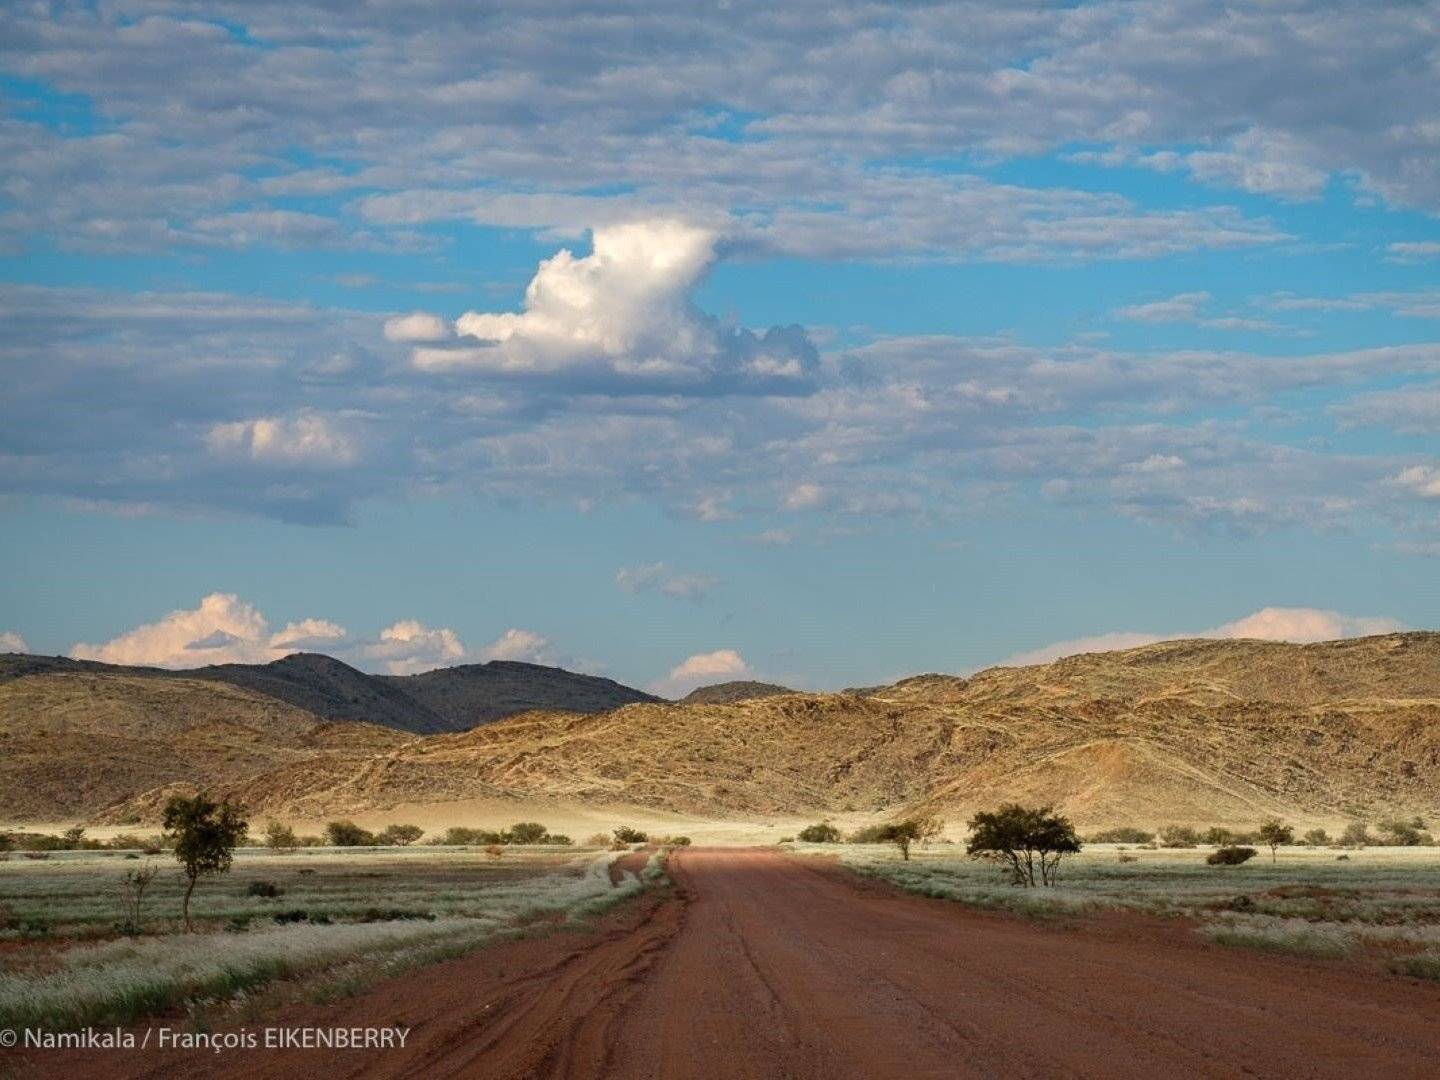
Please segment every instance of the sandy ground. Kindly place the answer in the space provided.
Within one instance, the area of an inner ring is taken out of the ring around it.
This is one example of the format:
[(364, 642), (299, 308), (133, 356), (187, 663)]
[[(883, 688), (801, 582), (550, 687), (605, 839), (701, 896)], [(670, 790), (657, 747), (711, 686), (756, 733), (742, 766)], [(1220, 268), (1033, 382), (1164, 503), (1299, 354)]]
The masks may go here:
[(763, 1078), (906, 1077), (1435, 1077), (1440, 1059), (1440, 987), (1332, 964), (1237, 952), (1204, 942), (1175, 924), (1122, 915), (1058, 927), (982, 913), (865, 884), (824, 863), (761, 850), (689, 849), (672, 857), (673, 896), (652, 895), (613, 914), (592, 930), (515, 941), (382, 984), (360, 997), (265, 1022), (319, 1025), (414, 1025), (404, 1051), (196, 1054), (52, 1053), (22, 1061), (21, 1075), (61, 1077), (472, 1077)]

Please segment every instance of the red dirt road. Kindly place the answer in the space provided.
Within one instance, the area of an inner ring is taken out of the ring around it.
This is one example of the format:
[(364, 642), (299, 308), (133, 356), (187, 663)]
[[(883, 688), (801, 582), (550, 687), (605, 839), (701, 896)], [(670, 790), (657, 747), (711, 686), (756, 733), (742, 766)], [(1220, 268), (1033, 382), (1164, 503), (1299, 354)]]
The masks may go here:
[(832, 1078), (843, 1077), (1440, 1077), (1440, 990), (1425, 984), (1344, 967), (1236, 952), (1206, 943), (1183, 930), (1125, 918), (1072, 928), (1042, 926), (862, 885), (831, 868), (767, 850), (686, 850), (670, 860), (677, 897), (641, 901), (613, 916), (597, 931), (512, 942), (383, 984), (364, 996), (266, 1022), (327, 1026), (413, 1024), (404, 1051), (194, 1054), (53, 1054), (27, 1061), (28, 1072), (49, 1076), (400, 1077)]

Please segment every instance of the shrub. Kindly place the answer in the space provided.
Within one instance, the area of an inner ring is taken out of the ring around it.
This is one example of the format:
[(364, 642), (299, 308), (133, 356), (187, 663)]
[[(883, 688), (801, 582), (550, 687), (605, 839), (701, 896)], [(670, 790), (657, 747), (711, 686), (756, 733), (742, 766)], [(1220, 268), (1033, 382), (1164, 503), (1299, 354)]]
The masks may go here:
[(271, 899), (280, 897), (284, 891), (276, 882), (267, 880), (257, 880), (249, 883), (246, 890), (246, 896)]
[(691, 838), (685, 835), (666, 837), (664, 841), (664, 845), (675, 847), (686, 847), (692, 844)]
[(284, 851), (293, 850), (297, 845), (297, 838), (292, 828), (282, 823), (271, 821), (265, 831), (266, 844), (271, 849)]
[(379, 843), (392, 846), (408, 846), (423, 837), (423, 829), (417, 826), (408, 824), (390, 824), (376, 837)]
[(1410, 820), (1397, 819), (1380, 823), (1378, 827), (1384, 836), (1384, 841), (1391, 846), (1429, 846), (1433, 841), (1426, 829), (1426, 823), (1422, 818), (1416, 817)]
[(1154, 833), (1135, 827), (1115, 827), (1092, 834), (1086, 842), (1095, 843), (1142, 844), (1152, 842), (1155, 838)]
[(627, 826), (622, 826), (613, 829), (613, 835), (616, 843), (627, 844), (644, 843), (648, 841), (648, 834), (640, 830)]
[(1071, 822), (1048, 806), (1028, 808), (1016, 803), (1007, 803), (996, 811), (977, 813), (969, 822), (971, 833), (966, 852), (973, 858), (988, 858), (1001, 863), (1009, 871), (1012, 883), (1025, 887), (1036, 887), (1035, 875), (1037, 859), (1041, 884), (1051, 886), (1057, 882), (1060, 862), (1064, 855), (1080, 852), (1081, 843)]
[(587, 846), (608, 847), (612, 842), (612, 837), (605, 833), (596, 833), (587, 838), (585, 842)]
[(1362, 848), (1372, 842), (1366, 823), (1357, 820), (1347, 825), (1340, 838), (1340, 843), (1345, 846)]
[(507, 842), (504, 834), (490, 830), (453, 826), (447, 828), (440, 843), (452, 846), (468, 846), (491, 845)]
[(545, 836), (541, 842), (548, 845), (561, 846), (569, 846), (573, 845), (573, 841), (568, 835), (550, 833)]
[(1226, 846), (1218, 849), (1207, 856), (1206, 861), (1208, 865), (1240, 865), (1257, 855), (1256, 849), (1251, 847), (1235, 846)]
[(512, 826), (508, 832), (509, 842), (522, 845), (539, 844), (544, 842), (548, 831), (547, 827), (537, 822), (520, 822)]
[(1304, 842), (1309, 845), (1315, 847), (1324, 847), (1330, 845), (1330, 839), (1327, 832), (1322, 828), (1318, 828), (1307, 831), (1304, 835)]
[(808, 826), (799, 831), (798, 838), (801, 842), (812, 843), (838, 843), (841, 839), (840, 830), (828, 822), (823, 822)]
[(1197, 846), (1200, 841), (1200, 836), (1196, 830), (1187, 826), (1169, 825), (1160, 830), (1160, 836), (1161, 846), (1168, 848), (1192, 848)]
[(330, 846), (341, 847), (370, 846), (376, 844), (376, 837), (372, 833), (349, 821), (332, 821), (325, 826), (325, 837)]

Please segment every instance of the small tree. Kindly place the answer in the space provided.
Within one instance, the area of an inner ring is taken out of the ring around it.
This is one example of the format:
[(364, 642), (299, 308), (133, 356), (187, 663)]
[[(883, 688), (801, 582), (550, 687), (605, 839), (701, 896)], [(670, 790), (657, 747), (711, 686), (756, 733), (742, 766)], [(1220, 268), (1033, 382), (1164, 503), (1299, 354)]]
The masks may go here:
[(386, 827), (378, 838), (381, 843), (396, 846), (408, 846), (418, 840), (423, 834), (423, 828), (414, 825), (404, 824), (393, 824)]
[(977, 813), (969, 822), (971, 833), (966, 852), (972, 857), (994, 859), (1008, 868), (1013, 884), (1035, 888), (1037, 863), (1040, 875), (1040, 883), (1048, 886), (1056, 884), (1060, 861), (1064, 855), (1080, 852), (1081, 844), (1070, 821), (1054, 812), (1053, 807), (1028, 808), (1014, 803), (1001, 805), (997, 811)]
[(142, 931), (143, 909), (143, 896), (157, 875), (158, 869), (153, 863), (147, 862), (142, 867), (125, 873), (122, 891), (126, 912), (126, 920), (121, 930), (128, 935), (139, 935)]
[(805, 827), (798, 832), (797, 836), (800, 841), (808, 843), (838, 843), (841, 838), (840, 830), (827, 821)]
[(193, 930), (190, 915), (190, 901), (199, 876), (228, 872), (232, 864), (234, 849), (244, 841), (248, 830), (242, 808), (227, 801), (217, 804), (202, 792), (193, 797), (177, 796), (171, 798), (164, 808), (163, 825), (168, 838), (173, 839), (174, 853), (188, 879), (181, 908), (186, 930)]
[(943, 820), (934, 816), (926, 816), (915, 819), (919, 830), (919, 839), (923, 847), (927, 846), (933, 841), (940, 837), (943, 832), (945, 824)]
[(1270, 819), (1261, 825), (1258, 831), (1258, 836), (1270, 849), (1272, 853), (1272, 865), (1276, 860), (1277, 847), (1292, 843), (1294, 839), (1294, 831), (1292, 827), (1281, 822), (1277, 819)]
[(898, 822), (888, 823), (882, 826), (879, 835), (880, 842), (894, 843), (901, 852), (903, 860), (908, 861), (910, 857), (910, 848), (912, 843), (921, 839), (924, 827), (919, 820), (904, 820)]
[(297, 839), (293, 829), (283, 823), (272, 821), (267, 826), (265, 832), (266, 843), (269, 848), (280, 851), (293, 851), (297, 846)]

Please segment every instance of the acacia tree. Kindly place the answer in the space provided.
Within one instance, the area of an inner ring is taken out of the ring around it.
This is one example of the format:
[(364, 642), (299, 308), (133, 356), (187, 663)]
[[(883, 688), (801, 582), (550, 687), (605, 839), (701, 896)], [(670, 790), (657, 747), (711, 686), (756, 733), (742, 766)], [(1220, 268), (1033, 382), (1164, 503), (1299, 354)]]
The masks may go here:
[(1070, 821), (1054, 812), (1053, 807), (1027, 808), (1015, 803), (1001, 805), (997, 811), (977, 813), (969, 822), (971, 832), (966, 851), (972, 858), (988, 858), (999, 862), (1008, 869), (1013, 884), (1035, 888), (1037, 868), (1041, 884), (1048, 886), (1056, 884), (1060, 861), (1064, 855), (1080, 852), (1081, 844)]
[(911, 820), (889, 823), (881, 827), (878, 836), (879, 841), (894, 843), (900, 850), (903, 860), (908, 861), (910, 857), (910, 845), (923, 837), (925, 827), (921, 821)]
[(191, 897), (200, 876), (227, 872), (232, 864), (234, 848), (245, 840), (248, 829), (241, 807), (226, 801), (217, 804), (202, 792), (193, 797), (177, 796), (171, 798), (164, 808), (163, 824), (167, 837), (173, 841), (173, 851), (188, 880), (182, 906), (185, 929), (191, 932), (190, 905)]
[(1272, 865), (1276, 860), (1277, 847), (1292, 843), (1294, 838), (1294, 831), (1292, 827), (1281, 822), (1277, 819), (1271, 819), (1261, 825), (1257, 834), (1261, 840), (1269, 846), (1272, 854)]

